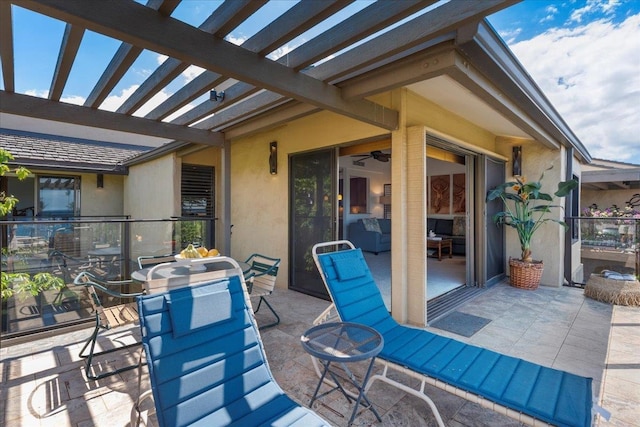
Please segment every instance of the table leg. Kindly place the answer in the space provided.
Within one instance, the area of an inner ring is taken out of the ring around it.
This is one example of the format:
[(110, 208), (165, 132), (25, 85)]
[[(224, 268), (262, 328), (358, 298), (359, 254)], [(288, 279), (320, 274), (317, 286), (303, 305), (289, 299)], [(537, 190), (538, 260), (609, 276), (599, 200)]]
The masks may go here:
[(442, 244), (440, 241), (438, 244), (438, 260), (441, 261), (442, 257)]
[(369, 366), (360, 386), (353, 378), (352, 381), (353, 385), (358, 389), (359, 393), (355, 403), (353, 412), (348, 424), (350, 427), (355, 419), (360, 401), (363, 400), (367, 403), (368, 407), (374, 414), (379, 422), (382, 422), (381, 418), (377, 412), (374, 407), (366, 396), (364, 392), (365, 387), (367, 383), (373, 367), (375, 359), (375, 356), (370, 362)]
[[(309, 408), (311, 408), (315, 400), (320, 398), (338, 389), (341, 391), (349, 403), (351, 403), (351, 399), (347, 393), (339, 382), (339, 381), (330, 369), (331, 362), (320, 361), (325, 368), (321, 376), (313, 396), (309, 404)], [(336, 386), (325, 392), (319, 395), (318, 393), (328, 372)]]
[(449, 246), (449, 258), (452, 258), (452, 243), (453, 242), (449, 243), (448, 248)]

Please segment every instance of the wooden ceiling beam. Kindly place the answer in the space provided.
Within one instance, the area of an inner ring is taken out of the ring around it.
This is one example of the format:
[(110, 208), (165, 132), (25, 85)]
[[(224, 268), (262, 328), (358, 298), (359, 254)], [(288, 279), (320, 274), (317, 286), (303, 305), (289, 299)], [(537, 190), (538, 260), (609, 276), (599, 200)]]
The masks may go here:
[[(353, 2), (353, 0), (334, 0), (321, 2), (313, 1), (304, 1), (298, 3), (247, 40), (241, 46), (246, 49), (263, 56), (296, 37), (331, 15)], [(227, 78), (217, 73), (206, 71), (178, 90), (170, 97), (144, 117), (156, 120), (162, 119), (218, 85)], [(205, 105), (208, 110), (219, 109), (216, 102), (212, 103), (205, 101), (199, 105)], [(236, 98), (229, 97), (230, 102), (237, 102)], [(214, 111), (208, 111), (202, 117), (212, 113)]]
[(36, 97), (0, 91), (0, 112), (73, 124), (132, 133), (201, 144), (222, 147), (225, 136), (221, 133), (182, 126), (136, 117), (59, 102)]
[[(327, 81), (335, 81), (354, 72), (359, 69), (381, 62), (402, 52), (406, 52), (412, 47), (418, 46), (441, 35), (454, 31), (463, 24), (481, 21), (487, 16), (520, 1), (521, 0), (487, 0), (475, 2), (464, 0), (452, 0), (391, 30), (382, 35), (360, 45), (355, 49), (322, 64), (309, 71), (308, 75)], [(331, 80), (320, 77), (331, 75)]]
[[(132, 114), (181, 73), (189, 67), (189, 63), (170, 57), (159, 66), (115, 112), (119, 113)], [(239, 24), (265, 4), (267, 0), (236, 0), (224, 2), (197, 28), (201, 31), (223, 38)]]
[(2, 71), (4, 83), (4, 89), (9, 92), (15, 92), (14, 60), (13, 39), (13, 31), (12, 18), (11, 3), (6, 1), (0, 1), (0, 56), (2, 64)]
[[(322, 59), (363, 38), (435, 2), (435, 0), (407, 0), (391, 2), (376, 2), (339, 23), (329, 31), (326, 31), (278, 59), (277, 62), (295, 70), (298, 70), (318, 60)], [(200, 119), (223, 109), (227, 109), (225, 116), (230, 118), (236, 109), (243, 114), (246, 110), (244, 106), (238, 105), (228, 105), (237, 103), (246, 97), (261, 89), (244, 82), (238, 82), (225, 91), (229, 97), (220, 103), (212, 103), (204, 102), (172, 121), (177, 124), (185, 124), (192, 123)], [(252, 46), (248, 39), (241, 47)], [(299, 116), (297, 111), (291, 116)], [(256, 106), (256, 108), (264, 108), (264, 106)], [(316, 109), (310, 109), (307, 111), (316, 111)]]
[[(85, 101), (84, 106), (98, 108), (129, 69), (142, 52), (141, 48), (135, 47), (128, 43), (121, 43), (121, 44), (105, 70)], [(148, 0), (147, 7), (157, 10), (164, 16), (170, 16), (180, 2), (180, 0)]]
[(75, 25), (67, 24), (64, 33), (50, 89), (48, 99), (55, 101), (59, 101), (69, 76), (71, 69), (76, 57), (85, 29)]
[[(215, 38), (176, 19), (161, 16), (155, 11), (131, 1), (114, 0), (107, 2), (88, 2), (81, 0), (16, 0), (16, 4), (34, 11), (123, 41), (236, 79), (333, 112), (389, 130), (396, 129), (398, 125), (398, 112), (366, 100), (346, 101), (341, 96), (340, 89), (279, 64), (223, 40)], [(486, 0), (490, 2), (500, 0)]]

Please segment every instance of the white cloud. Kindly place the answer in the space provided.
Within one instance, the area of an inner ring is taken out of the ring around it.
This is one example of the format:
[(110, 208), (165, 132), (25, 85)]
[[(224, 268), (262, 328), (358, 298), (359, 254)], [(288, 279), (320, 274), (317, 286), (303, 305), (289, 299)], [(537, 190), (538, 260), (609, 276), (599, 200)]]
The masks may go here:
[(529, 40), (514, 44), (511, 48), (566, 122), (594, 157), (640, 164), (640, 123), (637, 113), (640, 102), (640, 59), (640, 14), (629, 17), (617, 26), (605, 20), (594, 21), (588, 24), (570, 29), (552, 29)]
[(572, 13), (570, 17), (570, 21), (580, 23), (585, 16), (592, 14), (607, 14), (605, 15), (613, 14), (617, 6), (621, 5), (620, 4), (619, 0), (588, 0), (584, 7), (576, 9)]
[(545, 12), (548, 14), (539, 21), (541, 23), (553, 20), (558, 12), (558, 10), (555, 6), (551, 5), (545, 8)]
[(191, 65), (185, 69), (181, 74), (184, 79), (185, 84), (189, 82), (205, 71), (205, 69), (194, 65)]
[(518, 35), (522, 32), (522, 28), (517, 28), (507, 31), (500, 31), (499, 34), (504, 41), (509, 45), (514, 42)]

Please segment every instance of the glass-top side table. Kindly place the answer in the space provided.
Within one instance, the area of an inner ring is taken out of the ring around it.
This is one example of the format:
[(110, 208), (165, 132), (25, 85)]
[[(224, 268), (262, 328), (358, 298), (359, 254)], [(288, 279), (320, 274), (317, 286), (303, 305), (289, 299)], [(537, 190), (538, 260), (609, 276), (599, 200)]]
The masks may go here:
[[(319, 360), (324, 367), (318, 385), (310, 402), (309, 407), (313, 405), (314, 401), (336, 390), (340, 390), (350, 404), (352, 399), (340, 383), (340, 377), (331, 368), (332, 363), (339, 363), (348, 378), (342, 378), (343, 381), (349, 381), (358, 391), (358, 396), (355, 400), (355, 405), (348, 425), (353, 424), (360, 402), (363, 400), (381, 423), (381, 418), (366, 396), (364, 390), (372, 370), (375, 358), (383, 348), (383, 338), (376, 330), (361, 324), (345, 322), (334, 322), (319, 325), (311, 328), (302, 335), (301, 342), (305, 351)], [(360, 383), (345, 364), (370, 360), (366, 372)], [(332, 378), (335, 386), (329, 390), (319, 395), (318, 394), (327, 374)]]

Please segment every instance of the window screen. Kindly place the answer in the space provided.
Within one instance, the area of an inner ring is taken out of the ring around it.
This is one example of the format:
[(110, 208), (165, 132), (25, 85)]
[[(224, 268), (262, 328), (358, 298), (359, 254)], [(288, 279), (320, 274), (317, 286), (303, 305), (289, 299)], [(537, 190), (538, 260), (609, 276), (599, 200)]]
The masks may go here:
[(214, 198), (214, 167), (183, 164), (182, 168), (181, 191), (181, 216), (191, 216), (214, 217), (214, 206), (213, 202)]

